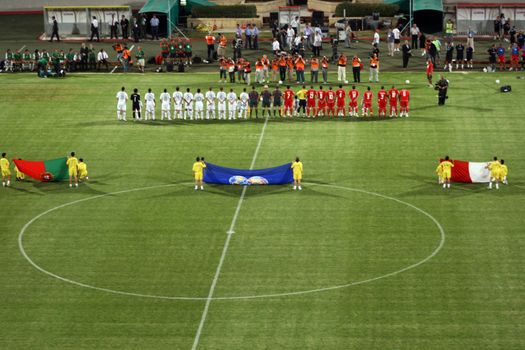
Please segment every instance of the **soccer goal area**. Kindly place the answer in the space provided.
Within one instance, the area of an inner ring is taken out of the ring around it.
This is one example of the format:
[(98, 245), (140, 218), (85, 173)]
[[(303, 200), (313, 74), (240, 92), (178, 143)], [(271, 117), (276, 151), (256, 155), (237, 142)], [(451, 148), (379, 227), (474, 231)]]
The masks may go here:
[(47, 35), (51, 35), (53, 26), (53, 17), (55, 17), (59, 26), (61, 36), (71, 37), (80, 36), (78, 37), (87, 36), (91, 33), (91, 21), (94, 15), (97, 19), (99, 24), (99, 31), (102, 36), (110, 33), (110, 24), (112, 20), (112, 15), (114, 15), (115, 20), (119, 21), (123, 15), (129, 20), (131, 20), (132, 12), (130, 6), (113, 6), (109, 5), (107, 6), (46, 6), (43, 8), (44, 24), (44, 30)]

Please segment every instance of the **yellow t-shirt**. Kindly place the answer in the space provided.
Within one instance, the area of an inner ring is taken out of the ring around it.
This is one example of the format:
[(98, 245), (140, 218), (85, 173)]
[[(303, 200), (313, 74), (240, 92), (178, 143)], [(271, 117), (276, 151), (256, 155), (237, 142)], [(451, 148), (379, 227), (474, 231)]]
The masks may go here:
[(504, 164), (502, 165), (500, 165), (500, 171), (502, 176), (507, 176), (508, 174), (508, 169), (506, 165)]
[(83, 162), (79, 162), (77, 168), (78, 166), (78, 170), (81, 175), (87, 175), (87, 164)]
[(302, 89), (297, 92), (297, 96), (299, 100), (306, 100), (307, 90), (303, 89)]
[(440, 164), (443, 170), (443, 173), (447, 172), (450, 173), (452, 168), (454, 167), (454, 164), (452, 162), (448, 161), (444, 161), (440, 163)]
[(200, 173), (202, 173), (203, 169), (206, 168), (206, 164), (202, 162), (198, 161), (200, 162), (196, 162), (193, 164), (192, 171), (197, 174)]
[(495, 177), (499, 176), (499, 173), (501, 165), (499, 162), (500, 161), (493, 161), (489, 163), (488, 168), (490, 171), (492, 176)]
[(437, 166), (436, 171), (437, 175), (440, 176), (441, 176), (443, 172), (443, 168), (441, 163)]
[(300, 162), (293, 162), (291, 166), (291, 167), (293, 171), (294, 175), (298, 175), (302, 174), (303, 170), (303, 166), (302, 162), (298, 161)]
[(75, 170), (77, 170), (78, 164), (78, 159), (75, 157), (69, 157), (66, 164), (67, 164), (70, 171)]
[(10, 164), (8, 159), (6, 158), (1, 158), (0, 161), (0, 168), (2, 171), (6, 171), (9, 170)]
[(19, 170), (15, 165), (14, 170), (15, 168), (16, 177), (19, 179), (25, 179), (25, 174), (19, 171)]

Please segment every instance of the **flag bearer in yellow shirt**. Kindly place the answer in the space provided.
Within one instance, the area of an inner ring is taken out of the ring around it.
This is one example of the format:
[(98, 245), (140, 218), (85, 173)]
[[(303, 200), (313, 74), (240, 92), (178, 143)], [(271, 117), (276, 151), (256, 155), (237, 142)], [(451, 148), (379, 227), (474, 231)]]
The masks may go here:
[(508, 169), (507, 165), (503, 164), (506, 162), (502, 159), (501, 158), (500, 164), (501, 168), (500, 169), (501, 180), (503, 184), (508, 185), (507, 174), (508, 176)]
[(207, 167), (206, 166), (205, 162), (199, 157), (197, 157), (195, 162), (193, 165), (192, 170), (192, 174), (194, 178), (195, 182), (195, 190), (198, 190), (199, 186), (201, 190), (204, 190), (203, 183), (203, 169)]
[(441, 172), (441, 177), (443, 185), (443, 188), (449, 188), (451, 187), (450, 183), (452, 167), (453, 169), (454, 165), (449, 159), (449, 156), (446, 156), (444, 161), (439, 164), (436, 170), (436, 171), (439, 175)]
[(303, 171), (303, 165), (298, 156), (292, 164), (291, 167), (293, 171), (293, 175), (294, 183), (293, 190), (302, 190), (301, 183)]
[(75, 182), (75, 187), (78, 187), (78, 160), (75, 156), (75, 152), (71, 152), (71, 154), (66, 163), (68, 167), (69, 177), (69, 187), (72, 187), (73, 178)]
[(1, 155), (0, 162), (0, 170), (2, 178), (2, 183), (3, 187), (8, 187), (10, 186), (11, 178), (10, 163), (6, 156), (7, 156), (5, 152)]
[(494, 182), (495, 184), (495, 188), (499, 190), (501, 163), (499, 162), (497, 157), (494, 157), (492, 162), (489, 162), (487, 166), (486, 167), (490, 172), (490, 176), (489, 189), (492, 189), (493, 185)]
[(78, 176), (80, 181), (89, 180), (87, 168), (87, 165), (81, 157), (79, 160), (79, 162), (77, 167), (78, 169)]

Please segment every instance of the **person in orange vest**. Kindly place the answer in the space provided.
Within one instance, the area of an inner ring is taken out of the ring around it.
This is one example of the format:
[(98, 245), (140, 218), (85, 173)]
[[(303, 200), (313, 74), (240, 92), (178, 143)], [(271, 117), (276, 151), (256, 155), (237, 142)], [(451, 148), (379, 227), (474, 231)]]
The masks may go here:
[(298, 55), (294, 63), (296, 68), (296, 74), (297, 80), (296, 82), (297, 84), (306, 82), (305, 81), (304, 75), (305, 63), (305, 62), (301, 55)]
[(322, 60), (321, 58), (321, 64), (323, 80), (323, 83), (326, 84), (328, 83), (328, 76), (329, 60), (326, 56), (323, 56)]
[(266, 54), (262, 56), (261, 61), (263, 65), (263, 82), (269, 82), (269, 70), (270, 62)]
[(282, 54), (278, 61), (279, 66), (280, 80), (281, 85), (286, 79), (287, 61), (287, 59), (284, 54)]
[(167, 38), (163, 38), (160, 44), (161, 52), (162, 57), (165, 59), (168, 57), (169, 51), (169, 44), (166, 39)]
[(354, 83), (360, 83), (360, 76), (361, 66), (361, 62), (360, 58), (356, 55), (354, 55), (352, 61), (352, 67)]
[(342, 53), (341, 53), (338, 59), (338, 81), (346, 83), (346, 66), (347, 60), (346, 56)]
[(244, 80), (244, 59), (242, 58), (238, 58), (236, 61), (236, 65), (237, 79), (240, 84), (242, 80), (243, 82)]
[(319, 61), (316, 57), (312, 57), (310, 60), (311, 79), (311, 83), (318, 83), (318, 77), (319, 65)]
[(244, 79), (247, 85), (251, 85), (251, 64), (248, 60), (244, 59), (243, 65)]
[(287, 58), (287, 64), (288, 80), (291, 81), (293, 80), (294, 64), (294, 60), (291, 54), (289, 54)]
[(273, 82), (277, 81), (277, 78), (279, 70), (279, 61), (277, 57), (274, 57), (271, 62), (271, 68), (272, 72), (271, 79)]
[(205, 36), (205, 40), (207, 44), (207, 57), (208, 61), (212, 61), (213, 59), (213, 54), (215, 50), (215, 43), (216, 39), (209, 31), (208, 35)]
[(230, 81), (230, 83), (235, 83), (235, 62), (230, 58), (227, 63), (228, 65), (228, 70)]
[(219, 83), (226, 83), (227, 78), (227, 74), (228, 66), (227, 61), (224, 57), (220, 57), (219, 60), (219, 64), (220, 78)]
[(372, 82), (372, 81), (379, 82), (379, 61), (376, 54), (373, 54), (370, 59), (370, 74), (369, 81)]
[(264, 81), (263, 63), (262, 63), (261, 59), (258, 59), (255, 64), (255, 70), (256, 68), (255, 77), (255, 82), (258, 83), (262, 84)]
[(129, 69), (129, 65), (131, 61), (131, 55), (130, 50), (126, 47), (128, 46), (124, 46), (123, 52), (122, 55), (123, 68), (124, 72), (127, 72)]
[(226, 50), (228, 42), (226, 37), (225, 36), (225, 35), (219, 33), (219, 41), (218, 52), (218, 56), (225, 56), (226, 54)]

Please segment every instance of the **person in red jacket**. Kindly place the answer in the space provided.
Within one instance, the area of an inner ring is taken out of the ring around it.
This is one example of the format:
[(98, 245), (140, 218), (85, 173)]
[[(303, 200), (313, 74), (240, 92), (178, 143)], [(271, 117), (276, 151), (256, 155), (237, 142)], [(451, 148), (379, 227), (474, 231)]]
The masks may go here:
[(335, 110), (336, 96), (334, 91), (333, 90), (332, 86), (330, 86), (328, 91), (326, 92), (327, 110), (327, 116), (331, 116), (330, 115), (335, 117)]
[(319, 89), (317, 92), (317, 97), (318, 105), (317, 112), (317, 116), (324, 116), (325, 113), (326, 115), (326, 92), (324, 91), (322, 86), (321, 85)]
[(307, 117), (310, 118), (311, 116), (315, 118), (316, 116), (316, 99), (317, 93), (313, 86), (311, 86), (309, 90), (307, 92)]
[(410, 92), (406, 89), (404, 88), (399, 91), (400, 107), (400, 117), (404, 117), (402, 116), (408, 117), (409, 102), (410, 96)]
[(388, 92), (389, 99), (390, 111), (389, 110), (390, 117), (397, 117), (398, 108), (397, 107), (398, 101), (398, 97), (399, 93), (395, 86), (393, 85), (391, 89)]
[(378, 116), (381, 117), (381, 116), (386, 117), (387, 96), (388, 94), (386, 90), (385, 91), (384, 86), (381, 86), (381, 88), (378, 92), (377, 96), (378, 100)]
[(346, 92), (343, 88), (341, 83), (338, 90), (336, 91), (337, 103), (336, 115), (339, 116), (343, 116), (343, 118), (346, 114), (345, 101), (346, 94)]
[(351, 116), (358, 117), (358, 102), (359, 92), (356, 88), (354, 84), (349, 92), (349, 96), (350, 100), (349, 105), (349, 115)]
[(427, 61), (426, 73), (428, 82), (429, 82), (429, 87), (433, 87), (432, 80), (432, 75), (434, 70), (434, 66), (431, 60), (429, 58)]
[(363, 116), (368, 116), (373, 115), (372, 104), (373, 94), (370, 87), (367, 87), (367, 91), (363, 94), (363, 104), (362, 102), (363, 108)]

